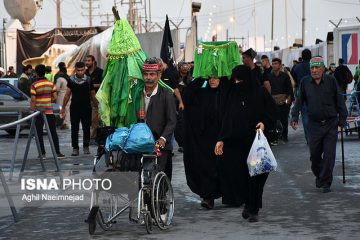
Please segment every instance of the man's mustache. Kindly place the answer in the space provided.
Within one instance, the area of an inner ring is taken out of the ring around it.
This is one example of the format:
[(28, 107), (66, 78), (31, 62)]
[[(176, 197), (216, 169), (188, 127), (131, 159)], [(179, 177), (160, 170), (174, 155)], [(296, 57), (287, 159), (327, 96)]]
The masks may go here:
[(152, 84), (156, 81), (152, 80), (144, 80), (144, 83), (147, 84)]

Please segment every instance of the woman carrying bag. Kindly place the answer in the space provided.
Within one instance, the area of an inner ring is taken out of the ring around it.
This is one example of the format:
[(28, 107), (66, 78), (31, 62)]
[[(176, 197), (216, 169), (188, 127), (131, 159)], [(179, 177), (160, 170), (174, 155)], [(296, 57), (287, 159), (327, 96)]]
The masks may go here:
[(233, 69), (232, 76), (234, 87), (233, 87), (228, 100), (228, 108), (223, 120), (218, 142), (215, 147), (215, 154), (222, 157), (219, 171), (222, 190), (223, 203), (236, 206), (246, 203), (242, 215), (242, 217), (250, 222), (257, 222), (259, 209), (262, 207), (262, 199), (263, 189), (269, 173), (264, 173), (250, 177), (247, 161), (248, 156), (258, 129), (265, 130), (271, 126), (276, 120), (277, 111), (275, 103), (273, 99), (266, 89), (260, 86), (251, 76), (251, 69), (243, 65), (239, 65)]

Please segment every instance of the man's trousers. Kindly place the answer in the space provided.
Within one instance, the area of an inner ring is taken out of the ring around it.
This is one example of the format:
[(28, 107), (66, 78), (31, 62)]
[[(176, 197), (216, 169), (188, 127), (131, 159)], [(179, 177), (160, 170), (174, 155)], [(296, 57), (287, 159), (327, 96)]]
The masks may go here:
[(81, 123), (83, 131), (83, 147), (89, 147), (90, 137), (91, 115), (91, 111), (92, 111), (91, 107), (70, 107), (71, 130), (72, 147), (75, 149), (79, 149), (79, 125), (81, 121)]
[(335, 164), (336, 150), (336, 146), (338, 134), (338, 118), (334, 118), (322, 123), (320, 122), (313, 121), (309, 119), (308, 126), (308, 136), (310, 152), (311, 168), (313, 173), (316, 177), (320, 185), (317, 187), (330, 187), (332, 183), (333, 177), (333, 169)]

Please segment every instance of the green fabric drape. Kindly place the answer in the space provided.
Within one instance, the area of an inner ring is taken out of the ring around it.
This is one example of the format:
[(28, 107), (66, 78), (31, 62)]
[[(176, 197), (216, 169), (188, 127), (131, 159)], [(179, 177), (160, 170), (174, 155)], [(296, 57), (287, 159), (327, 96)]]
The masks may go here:
[(203, 42), (199, 44), (195, 51), (194, 66), (193, 77), (196, 78), (203, 77), (201, 78), (218, 77), (230, 77), (232, 72), (233, 68), (241, 63), (240, 53), (236, 42), (232, 41), (224, 41), (222, 42)]
[(129, 23), (125, 20), (122, 19), (115, 22), (112, 38), (108, 48), (108, 61), (104, 70), (104, 79), (96, 95), (97, 100), (99, 101), (100, 109), (100, 117), (103, 123), (107, 126), (124, 127), (128, 127), (132, 124), (137, 122), (137, 112), (141, 106), (141, 95), (144, 85), (142, 78), (142, 66), (147, 56), (142, 50), (139, 42)]

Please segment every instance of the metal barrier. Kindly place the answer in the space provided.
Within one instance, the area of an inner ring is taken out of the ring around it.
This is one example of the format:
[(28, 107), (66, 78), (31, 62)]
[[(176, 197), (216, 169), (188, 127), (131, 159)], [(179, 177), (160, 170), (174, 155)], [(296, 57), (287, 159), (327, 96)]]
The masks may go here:
[[(34, 136), (36, 144), (40, 159), (41, 166), (43, 171), (45, 171), (45, 167), (42, 156), (39, 139), (37, 133), (35, 124), (37, 115), (41, 115), (44, 121), (50, 144), (56, 167), (56, 171), (59, 172), (60, 170), (58, 162), (57, 156), (52, 137), (49, 125), (45, 114), (39, 111), (33, 113), (26, 117), (22, 118), (23, 113), (20, 111), (16, 114), (18, 114), (18, 120), (11, 123), (0, 126), (0, 131), (16, 125), (16, 129), (15, 140), (11, 162), (11, 164), (9, 180), (11, 180), (13, 175), (16, 157), (18, 143), (19, 139), (20, 131), (20, 124), (21, 124), (31, 119), (30, 130), (24, 155), (22, 164), (20, 172), (23, 172), (25, 169), (27, 159), (32, 137)], [(16, 223), (18, 220), (17, 212), (16, 210), (7, 185), (6, 180), (3, 174), (1, 167), (0, 168), (0, 177), (9, 205), (15, 221)], [(13, 115), (15, 112), (0, 112), (0, 115)]]
[(54, 145), (47, 119), (45, 114), (38, 111), (22, 118), (22, 112), (19, 112), (19, 116), (17, 121), (7, 124), (0, 126), (0, 130), (1, 130), (17, 125), (12, 159), (11, 163), (10, 176), (10, 180), (13, 174), (16, 156), (17, 148), (20, 132), (20, 124), (27, 121), (31, 119), (30, 133), (29, 134), (27, 143), (23, 160), (20, 172), (24, 171), (28, 155), (30, 145), (32, 137), (35, 136), (35, 140), (38, 152), (40, 159), (41, 166), (43, 171), (45, 171), (45, 167), (44, 165), (38, 137), (35, 124), (37, 115), (41, 114), (44, 120), (45, 125), (49, 140), (57, 172), (60, 171), (57, 156)]

